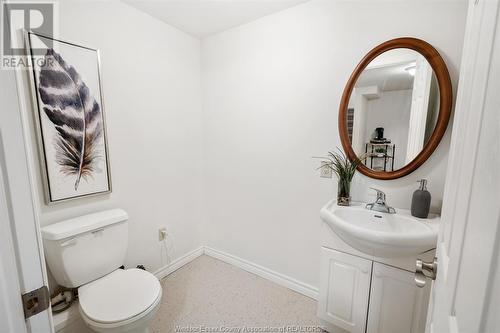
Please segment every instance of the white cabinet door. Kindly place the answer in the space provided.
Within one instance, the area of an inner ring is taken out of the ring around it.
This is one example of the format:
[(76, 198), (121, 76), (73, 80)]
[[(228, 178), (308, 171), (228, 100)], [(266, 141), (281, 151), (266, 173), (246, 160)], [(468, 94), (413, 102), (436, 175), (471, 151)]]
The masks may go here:
[(373, 266), (367, 329), (366, 333), (423, 333), (425, 330), (426, 317), (430, 291), (428, 282), (425, 288), (419, 288), (415, 285), (413, 273), (378, 263), (374, 263)]
[(369, 296), (372, 261), (333, 250), (323, 247), (321, 258), (321, 267), (320, 288), (318, 306), (318, 315), (322, 320), (353, 333), (365, 333), (366, 320)]

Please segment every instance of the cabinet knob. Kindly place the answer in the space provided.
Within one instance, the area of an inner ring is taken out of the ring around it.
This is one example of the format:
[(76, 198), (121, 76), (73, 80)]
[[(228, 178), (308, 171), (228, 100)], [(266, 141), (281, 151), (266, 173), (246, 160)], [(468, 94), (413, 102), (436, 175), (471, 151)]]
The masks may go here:
[(434, 257), (433, 262), (425, 262), (420, 259), (416, 259), (416, 263), (415, 282), (418, 287), (423, 288), (426, 284), (426, 279), (429, 278), (435, 281), (437, 272), (437, 259), (438, 258)]

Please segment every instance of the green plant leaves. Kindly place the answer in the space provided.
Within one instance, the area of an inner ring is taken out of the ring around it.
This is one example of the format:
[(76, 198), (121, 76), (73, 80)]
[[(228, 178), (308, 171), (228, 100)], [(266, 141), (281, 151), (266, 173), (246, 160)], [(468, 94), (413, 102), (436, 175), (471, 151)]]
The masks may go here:
[(324, 163), (322, 167), (329, 167), (337, 176), (339, 180), (343, 183), (350, 183), (355, 173), (357, 167), (361, 162), (364, 157), (358, 157), (355, 161), (351, 161), (339, 147), (336, 152), (329, 151), (326, 157), (322, 158)]

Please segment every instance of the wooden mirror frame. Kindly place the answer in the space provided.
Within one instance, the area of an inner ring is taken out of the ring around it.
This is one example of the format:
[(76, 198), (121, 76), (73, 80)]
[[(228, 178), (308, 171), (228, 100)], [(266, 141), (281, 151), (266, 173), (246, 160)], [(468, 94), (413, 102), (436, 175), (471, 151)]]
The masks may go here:
[(345, 86), (340, 105), (338, 123), (341, 142), (345, 152), (351, 161), (357, 160), (358, 158), (352, 148), (349, 138), (347, 127), (347, 112), (349, 100), (354, 87), (357, 80), (368, 64), (378, 56), (385, 52), (393, 49), (402, 48), (412, 49), (424, 56), (431, 66), (436, 76), (438, 82), (440, 103), (439, 109), (439, 113), (436, 125), (432, 134), (420, 153), (409, 163), (397, 170), (393, 171), (376, 171), (371, 169), (360, 163), (357, 168), (359, 172), (369, 177), (377, 179), (386, 180), (396, 179), (407, 175), (414, 171), (424, 163), (431, 155), (439, 144), (447, 128), (452, 108), (452, 89), (450, 77), (446, 64), (438, 52), (433, 46), (426, 42), (416, 38), (404, 37), (387, 41), (377, 46), (367, 53), (354, 70)]

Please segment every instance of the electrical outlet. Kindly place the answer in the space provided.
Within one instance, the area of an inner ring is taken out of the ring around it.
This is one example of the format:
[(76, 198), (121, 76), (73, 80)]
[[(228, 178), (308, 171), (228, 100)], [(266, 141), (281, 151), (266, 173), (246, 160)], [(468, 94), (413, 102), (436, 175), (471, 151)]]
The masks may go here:
[(164, 241), (167, 236), (167, 232), (166, 228), (160, 228), (159, 231), (159, 241)]
[(321, 162), (320, 173), (320, 177), (325, 178), (332, 178), (332, 170), (331, 168), (327, 166), (327, 162), (323, 161)]

